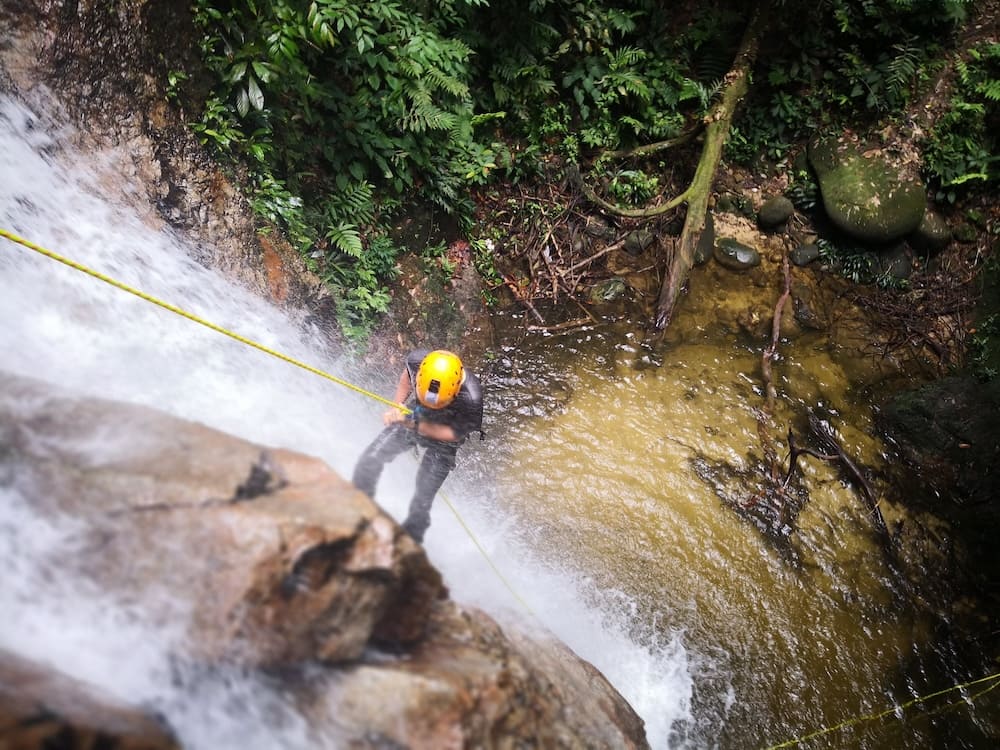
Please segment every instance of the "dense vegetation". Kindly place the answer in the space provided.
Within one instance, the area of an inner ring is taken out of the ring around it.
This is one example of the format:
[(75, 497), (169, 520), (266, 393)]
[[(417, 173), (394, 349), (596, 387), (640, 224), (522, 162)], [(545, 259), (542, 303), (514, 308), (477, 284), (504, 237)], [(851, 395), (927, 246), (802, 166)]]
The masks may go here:
[[(653, 200), (662, 188), (663, 155), (623, 164), (608, 154), (680, 137), (698, 125), (720, 88), (747, 23), (751, 4), (733, 0), (667, 4), (650, 0), (451, 0), (405, 3), (394, 0), (194, 0), (204, 59), (215, 80), (194, 126), (204, 141), (249, 172), (256, 212), (281, 227), (337, 293), (344, 330), (359, 333), (388, 305), (387, 290), (399, 252), (385, 228), (404, 200), (432, 201), (472, 227), (475, 192), (494, 185), (559, 178), (562, 164), (579, 164), (612, 202), (635, 206)], [(725, 158), (740, 163), (781, 163), (799, 141), (818, 130), (849, 127), (864, 131), (906, 117), (907, 108), (945, 65), (956, 71), (945, 111), (923, 135), (925, 176), (942, 201), (956, 203), (979, 191), (995, 190), (1000, 168), (996, 136), (1000, 106), (1000, 47), (995, 40), (966, 51), (955, 39), (974, 7), (971, 0), (771, 0), (762, 4), (765, 21), (751, 89), (729, 139)], [(187, 96), (185, 72), (174, 74), (174, 95)]]

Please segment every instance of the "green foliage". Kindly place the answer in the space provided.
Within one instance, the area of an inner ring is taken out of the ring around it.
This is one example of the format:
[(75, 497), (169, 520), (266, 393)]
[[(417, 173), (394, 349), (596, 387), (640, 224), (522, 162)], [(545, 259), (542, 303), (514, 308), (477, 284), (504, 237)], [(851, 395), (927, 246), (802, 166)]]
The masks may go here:
[(983, 271), (980, 277), (982, 282), (982, 292), (977, 305), (976, 316), (978, 320), (970, 335), (968, 365), (975, 376), (984, 381), (1000, 378), (1000, 254), (1000, 224), (993, 222), (987, 224), (986, 230), (992, 240), (992, 248), (984, 263)]
[[(467, 229), (475, 207), (470, 193), (500, 178), (509, 182), (552, 176), (552, 166), (567, 161), (581, 164), (600, 153), (673, 138), (710, 111), (747, 25), (749, 4), (732, 1), (676, 6), (651, 0), (529, 0), (503, 3), (472, 0), (408, 3), (392, 0), (193, 0), (204, 60), (217, 79), (194, 128), (206, 145), (238, 162), (253, 188), (252, 204), (259, 215), (283, 228), (311, 265), (334, 289), (346, 331), (362, 331), (385, 307), (398, 253), (384, 229), (396, 205), (412, 198), (428, 200), (452, 212)], [(726, 147), (727, 158), (747, 163), (762, 156), (780, 161), (800, 139), (861, 113), (875, 119), (897, 111), (910, 99), (954, 25), (963, 19), (972, 0), (778, 0), (766, 23), (753, 84)], [(1000, 98), (995, 46), (986, 45), (963, 59), (953, 117), (932, 134), (927, 161), (929, 173), (948, 191), (995, 179), (996, 103)], [(655, 165), (632, 164), (608, 173), (607, 194), (623, 205), (642, 205), (660, 191)], [(801, 209), (816, 204), (815, 185), (797, 173), (788, 193)], [(497, 282), (485, 246), (475, 247), (474, 262), (485, 280)], [(186, 83), (183, 74), (171, 74), (167, 91), (174, 99)], [(853, 274), (863, 276), (862, 260), (855, 260)]]
[(842, 276), (857, 284), (873, 284), (884, 289), (905, 289), (908, 285), (908, 281), (892, 275), (888, 268), (883, 268), (878, 253), (842, 240), (836, 241), (826, 238), (821, 238), (816, 241), (823, 261)]
[(255, 192), (251, 202), (260, 215), (284, 227), (294, 242), (337, 290), (352, 330), (385, 309), (384, 283), (398, 251), (382, 244), (379, 227), (388, 217), (388, 203), (411, 190), (468, 219), (472, 210), (468, 186), (483, 183), (511, 157), (500, 143), (481, 143), (476, 128), (489, 118), (475, 114), (470, 88), (472, 50), (456, 36), (464, 12), (480, 4), (479, 0), (457, 0), (414, 7), (392, 0), (356, 3), (351, 0), (243, 0), (194, 0), (195, 19), (202, 29), (202, 55), (218, 82), (194, 128), (205, 144), (249, 167)]
[(456, 268), (454, 263), (448, 256), (448, 249), (444, 243), (425, 246), (420, 254), (424, 273), (435, 280), (438, 284), (442, 284), (453, 278)]
[(929, 66), (956, 25), (964, 19), (972, 0), (780, 0), (775, 23), (769, 30), (771, 39), (781, 39), (780, 44), (762, 51), (762, 66), (739, 124), (740, 136), (727, 151), (727, 156), (747, 163), (761, 154), (779, 160), (790, 144), (826, 127), (840, 128), (843, 121), (864, 124), (901, 111), (924, 80)]
[(989, 315), (977, 326), (971, 338), (969, 346), (969, 367), (977, 378), (983, 381), (993, 380), (1000, 376), (1000, 313), (994, 313)]
[(251, 203), (255, 213), (284, 228), (292, 244), (304, 253), (313, 245), (313, 232), (306, 220), (301, 199), (289, 191), (284, 183), (269, 174), (256, 174), (254, 180), (254, 188)]
[(356, 340), (365, 339), (371, 328), (374, 317), (388, 311), (390, 296), (382, 281), (393, 279), (396, 273), (395, 263), (399, 250), (387, 235), (375, 235), (370, 238), (367, 246), (356, 257), (347, 252), (330, 251), (322, 258), (321, 277), (331, 287), (335, 299), (338, 323), (347, 337)]
[(638, 206), (647, 202), (657, 194), (659, 187), (658, 177), (648, 175), (643, 170), (619, 170), (614, 173), (608, 185), (608, 192), (619, 204)]
[(179, 100), (179, 93), (181, 86), (190, 78), (186, 72), (179, 70), (169, 70), (167, 76), (166, 96), (169, 101), (177, 103)]
[(246, 143), (246, 137), (238, 122), (235, 112), (220, 99), (216, 97), (211, 97), (207, 101), (200, 121), (193, 123), (192, 128), (198, 134), (203, 145), (207, 145), (218, 153), (227, 154), (232, 150)]
[(484, 283), (483, 297), (486, 304), (492, 306), (497, 304), (498, 298), (493, 290), (503, 285), (504, 281), (495, 264), (496, 259), (494, 254), (495, 244), (493, 240), (488, 238), (475, 238), (470, 243), (473, 255), (473, 263), (474, 267)]
[(1000, 123), (1000, 43), (987, 43), (968, 51), (968, 60), (956, 60), (957, 79), (948, 112), (939, 119), (930, 134), (924, 149), (924, 168), (929, 181), (937, 187), (937, 199), (954, 202), (960, 193), (974, 187), (983, 187), (1000, 179), (1000, 139), (997, 135), (997, 128)]
[[(665, 37), (662, 31), (670, 23), (669, 9), (649, 0), (635, 0), (610, 6), (601, 0), (580, 0), (576, 2), (528, 2), (513, 12), (509, 4), (477, 8), (469, 17), (465, 38), (477, 51), (477, 74), (486, 84), (477, 89), (480, 109), (509, 111), (508, 134), (528, 140), (529, 153), (514, 155), (522, 160), (548, 148), (576, 162), (581, 150), (624, 147), (675, 136), (684, 127), (685, 113), (681, 111), (682, 93), (687, 79), (675, 53), (675, 41)], [(529, 171), (514, 163), (513, 170)], [(489, 30), (489, 36), (478, 30)]]
[(825, 263), (836, 269), (841, 275), (855, 283), (871, 283), (875, 274), (875, 259), (874, 254), (860, 247), (841, 243), (837, 243), (825, 238), (819, 238), (816, 243), (820, 250), (821, 257)]
[(786, 191), (786, 195), (798, 210), (807, 212), (813, 210), (818, 205), (820, 198), (819, 187), (812, 172), (808, 168), (794, 170), (789, 185)]

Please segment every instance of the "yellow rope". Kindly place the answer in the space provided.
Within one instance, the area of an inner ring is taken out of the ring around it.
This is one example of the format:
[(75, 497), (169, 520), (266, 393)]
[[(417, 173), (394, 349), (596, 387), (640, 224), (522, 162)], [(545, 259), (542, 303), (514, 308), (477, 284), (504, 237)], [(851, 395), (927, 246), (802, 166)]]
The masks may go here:
[[(111, 285), (126, 292), (249, 346), (395, 408), (409, 414), (411, 410), (394, 402), (333, 375), (243, 336), (117, 280), (75, 261), (58, 254), (0, 227), (0, 236)], [(443, 498), (475, 545), (498, 577), (513, 595), (531, 615), (535, 614), (501, 573), (448, 497)]]
[(499, 570), (457, 510), (444, 493), (441, 493), (442, 498), (451, 510), (460, 524), (465, 530), (496, 575), (514, 597), (525, 609), (528, 613), (537, 619), (540, 619), (528, 604), (517, 592)]
[[(954, 691), (963, 689), (994, 680), (1000, 679), (1000, 672), (962, 684), (953, 686), (930, 694), (915, 698), (903, 704), (891, 707), (881, 712), (859, 716), (846, 720), (837, 724), (779, 744), (769, 746), (764, 750), (777, 750), (784, 748), (791, 747), (844, 728), (883, 718), (898, 711), (904, 710), (914, 705)], [(972, 697), (974, 699), (1000, 685), (1000, 682)]]
[(410, 413), (409, 409), (333, 375), (243, 336), (182, 309), (72, 260), (58, 254), (16, 235), (0, 227), (0, 236), (109, 284), (119, 289), (256, 349), (395, 408), (405, 413)]

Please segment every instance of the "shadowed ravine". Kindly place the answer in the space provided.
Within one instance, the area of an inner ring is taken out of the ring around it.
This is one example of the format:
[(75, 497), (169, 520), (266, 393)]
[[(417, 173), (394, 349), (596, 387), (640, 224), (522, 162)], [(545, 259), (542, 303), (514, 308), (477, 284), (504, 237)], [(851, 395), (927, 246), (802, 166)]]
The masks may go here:
[[(437, 502), (425, 548), (457, 600), (482, 607), (500, 620), (538, 621), (605, 674), (643, 718), (652, 748), (761, 747), (939, 688), (949, 679), (949, 652), (930, 636), (946, 622), (924, 604), (934, 593), (911, 588), (927, 571), (887, 566), (857, 494), (828, 465), (803, 462), (812, 495), (792, 534), (775, 538), (730, 510), (696, 470), (696, 463), (750, 469), (757, 444), (755, 409), (760, 407), (759, 351), (712, 324), (712, 311), (682, 306), (663, 366), (638, 368), (637, 334), (621, 324), (522, 341), (485, 366), (488, 439), (465, 447), (465, 459), (443, 489), (505, 577), (500, 580), (444, 502)], [(6, 369), (96, 396), (147, 405), (262, 443), (318, 456), (345, 477), (378, 424), (382, 406), (7, 242), (0, 250), (0, 345)], [(5, 98), (0, 101), (0, 223), (8, 229), (294, 357), (365, 385), (386, 381), (387, 373), (365, 373), (309, 344), (312, 331), (189, 259), (199, 254), (152, 218), (148, 206), (129, 207), (117, 188), (128, 184), (99, 154), (75, 154), (71, 136)], [(266, 686), (222, 676), (191, 694), (173, 693), (160, 651), (145, 649), (145, 658), (123, 658), (150, 635), (112, 617), (102, 606), (102, 592), (75, 585), (68, 570), (54, 577), (31, 566), (65, 534), (7, 499), (14, 510), (2, 519), (0, 565), (18, 564), (5, 595), (22, 604), (0, 629), (0, 645), (56, 652), (84, 680), (114, 671), (119, 690), (155, 699), (169, 718), (203, 728), (190, 733), (192, 747), (310, 747), (305, 721)], [(865, 369), (838, 361), (818, 342), (804, 337), (781, 354), (778, 423), (799, 419), (807, 406), (833, 410), (843, 445), (858, 461), (877, 466), (883, 448), (872, 434), (868, 403), (858, 395)], [(846, 744), (868, 747), (931, 746), (936, 729), (919, 718), (904, 725), (876, 723)], [(384, 475), (377, 500), (398, 520), (404, 515), (416, 464), (404, 456)], [(888, 523), (906, 518), (886, 487)]]

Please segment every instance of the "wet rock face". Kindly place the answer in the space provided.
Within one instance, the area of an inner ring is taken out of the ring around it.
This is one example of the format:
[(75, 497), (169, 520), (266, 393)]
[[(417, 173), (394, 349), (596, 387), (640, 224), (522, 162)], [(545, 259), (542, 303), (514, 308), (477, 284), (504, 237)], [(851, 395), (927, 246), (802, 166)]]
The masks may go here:
[(139, 708), (125, 705), (99, 693), (94, 688), (60, 674), (54, 669), (21, 658), (0, 648), (0, 747), (21, 750), (70, 750), (92, 748), (108, 750), (179, 750), (179, 745), (166, 727), (158, 720)]
[(182, 0), (126, 0), (110, 3), (87, 0), (56, 4), (30, 0), (21, 6), (20, 24), (34, 23), (49, 32), (32, 40), (38, 53), (39, 75), (61, 93), (80, 121), (109, 134), (118, 133), (122, 138), (134, 135), (144, 116), (161, 122), (163, 95), (161, 85), (170, 70), (199, 70), (197, 34), (189, 3)]
[(82, 146), (109, 173), (103, 181), (111, 191), (121, 190), (123, 199), (156, 208), (149, 220), (183, 230), (197, 245), (197, 261), (220, 272), (257, 293), (309, 317), (316, 329), (330, 335), (331, 343), (338, 343), (334, 306), (321, 281), (310, 272), (296, 250), (275, 234), (263, 241), (257, 231), (260, 222), (234, 182), (214, 163), (185, 120), (201, 110), (201, 101), (170, 102), (166, 90), (169, 71), (178, 70), (192, 73), (184, 88), (196, 98), (207, 96), (209, 81), (198, 59), (198, 35), (187, 0), (124, 0), (120, 2), (52, 3), (32, 0), (22, 3), (0, 2), (0, 22), (6, 33), (4, 45), (0, 45), (0, 88), (33, 102), (42, 86), (57, 96), (59, 111), (80, 129)]
[[(11, 377), (0, 392), (0, 423), (6, 436), (0, 471), (53, 513), (69, 514), (87, 522), (89, 542), (73, 562), (105, 587), (139, 597), (150, 591), (185, 592), (190, 608), (189, 637), (199, 658), (211, 661), (232, 660), (263, 666), (312, 659), (335, 662), (356, 659), (372, 641), (412, 642), (421, 638), (433, 602), (446, 594), (440, 576), (417, 545), (366, 497), (318, 460), (281, 450), (268, 450), (196, 424), (173, 419), (147, 409), (47, 395), (46, 387)], [(152, 601), (152, 607), (174, 607), (172, 596)]]
[[(136, 604), (153, 623), (177, 625), (180, 632), (170, 655), (195, 666), (240, 665), (244, 670), (267, 669), (271, 680), (283, 679), (320, 737), (337, 736), (343, 747), (600, 747), (647, 748), (641, 720), (603, 676), (560, 644), (506, 632), (482, 612), (466, 611), (448, 599), (440, 574), (410, 537), (366, 496), (317, 459), (280, 449), (267, 448), (143, 407), (74, 396), (38, 381), (0, 372), (0, 488), (16, 493), (44, 518), (66, 517), (74, 523), (73, 544), (60, 548), (59, 572), (107, 594)], [(18, 667), (0, 651), (0, 720), (24, 702), (4, 689), (4, 670)], [(85, 734), (95, 727), (66, 710), (68, 731)], [(170, 744), (110, 744), (114, 747), (159, 748)], [(166, 742), (171, 733), (155, 727)], [(49, 705), (45, 690), (37, 700)]]

